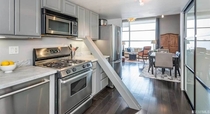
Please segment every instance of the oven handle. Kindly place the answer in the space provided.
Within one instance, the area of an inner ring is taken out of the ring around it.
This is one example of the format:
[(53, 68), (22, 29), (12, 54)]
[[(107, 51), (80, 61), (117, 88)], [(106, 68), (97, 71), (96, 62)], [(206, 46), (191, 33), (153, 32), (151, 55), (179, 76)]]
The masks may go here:
[(73, 80), (80, 78), (81, 76), (86, 77), (82, 75), (84, 75), (89, 73), (93, 71), (91, 68), (90, 71), (88, 71), (77, 76), (71, 78), (63, 81), (62, 79), (60, 80), (62, 84), (64, 84)]

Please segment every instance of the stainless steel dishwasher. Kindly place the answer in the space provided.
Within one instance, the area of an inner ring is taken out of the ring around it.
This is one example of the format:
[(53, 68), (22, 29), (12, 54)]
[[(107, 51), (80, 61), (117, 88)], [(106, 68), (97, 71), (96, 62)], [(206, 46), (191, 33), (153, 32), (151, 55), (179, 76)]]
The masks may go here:
[(0, 114), (49, 114), (49, 77), (45, 77), (47, 78), (42, 78), (38, 79), (25, 83), (14, 86), (8, 88), (2, 89), (0, 89)]

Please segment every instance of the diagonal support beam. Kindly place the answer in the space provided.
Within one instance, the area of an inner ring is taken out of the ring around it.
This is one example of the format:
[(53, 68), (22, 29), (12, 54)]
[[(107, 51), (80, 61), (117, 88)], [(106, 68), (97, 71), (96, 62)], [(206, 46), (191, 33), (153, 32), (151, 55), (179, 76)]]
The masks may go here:
[[(84, 42), (89, 49), (90, 51), (94, 56), (94, 57), (98, 59), (98, 62), (102, 68), (106, 73), (109, 78), (116, 88), (125, 101), (129, 107), (133, 109), (140, 110), (141, 108), (141, 107), (134, 97), (128, 89), (124, 84), (118, 75), (109, 63), (104, 57), (100, 50), (98, 48), (92, 40), (92, 39), (88, 37), (84, 39)], [(105, 46), (104, 48), (106, 48)]]

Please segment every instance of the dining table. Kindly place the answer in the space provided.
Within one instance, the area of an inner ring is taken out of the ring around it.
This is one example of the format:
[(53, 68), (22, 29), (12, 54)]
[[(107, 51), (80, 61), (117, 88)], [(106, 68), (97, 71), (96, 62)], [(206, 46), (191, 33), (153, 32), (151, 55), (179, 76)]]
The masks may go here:
[[(175, 70), (174, 74), (175, 72), (175, 77), (177, 77), (177, 72), (178, 72), (180, 76), (179, 65), (179, 56), (175, 54), (173, 54), (172, 58), (173, 56), (173, 59), (175, 68), (174, 72)], [(154, 70), (154, 64), (153, 60), (155, 60), (156, 52), (151, 52), (149, 56), (149, 69), (152, 68), (152, 74), (154, 74), (153, 68)], [(162, 73), (164, 73), (165, 69), (162, 69)]]

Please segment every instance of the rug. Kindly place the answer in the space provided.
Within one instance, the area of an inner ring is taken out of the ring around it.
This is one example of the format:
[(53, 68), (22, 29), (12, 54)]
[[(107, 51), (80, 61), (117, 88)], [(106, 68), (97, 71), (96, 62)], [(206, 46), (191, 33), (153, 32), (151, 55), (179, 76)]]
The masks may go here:
[(175, 78), (173, 80), (169, 79), (171, 78), (170, 74), (170, 70), (168, 69), (165, 70), (165, 74), (162, 75), (162, 69), (160, 68), (157, 69), (157, 75), (156, 76), (158, 77), (155, 77), (155, 74), (154, 76), (155, 72), (155, 67), (154, 69), (154, 74), (152, 74), (151, 72), (151, 68), (149, 72), (148, 71), (149, 65), (147, 64), (145, 64), (140, 75), (141, 77), (145, 77), (155, 79), (167, 81), (174, 82), (180, 82), (180, 78), (179, 74), (176, 79), (174, 76), (175, 74), (174, 73), (174, 68), (172, 71), (172, 76)]
[(143, 61), (142, 59), (138, 60), (139, 59), (133, 60), (129, 60), (129, 58), (125, 58), (125, 62), (140, 63), (144, 62)]

